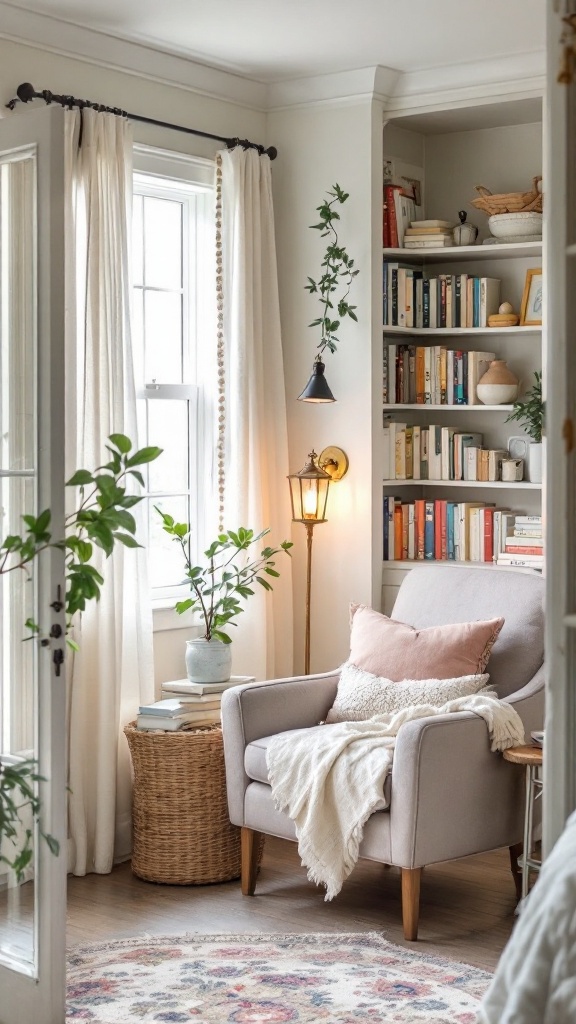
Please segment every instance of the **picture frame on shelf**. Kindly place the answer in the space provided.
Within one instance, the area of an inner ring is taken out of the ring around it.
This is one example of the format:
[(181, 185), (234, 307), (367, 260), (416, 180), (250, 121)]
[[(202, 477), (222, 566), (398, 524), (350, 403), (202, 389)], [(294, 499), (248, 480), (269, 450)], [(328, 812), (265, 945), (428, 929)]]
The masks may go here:
[(526, 270), (526, 276), (520, 311), (520, 326), (542, 326), (542, 268), (535, 268)]

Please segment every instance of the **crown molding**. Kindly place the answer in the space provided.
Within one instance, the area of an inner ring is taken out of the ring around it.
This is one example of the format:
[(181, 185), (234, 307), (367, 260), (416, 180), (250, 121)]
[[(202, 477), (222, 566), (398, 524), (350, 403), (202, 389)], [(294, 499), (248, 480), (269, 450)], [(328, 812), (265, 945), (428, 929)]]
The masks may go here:
[(388, 103), (393, 95), (401, 72), (380, 65), (342, 72), (281, 81), (269, 84), (268, 95), (268, 111), (279, 111), (283, 109), (313, 107), (320, 105), (348, 105), (367, 100), (378, 99), (384, 103)]
[(544, 95), (546, 74), (545, 65), (545, 50), (462, 64), (447, 65), (417, 72), (407, 72), (399, 76), (396, 89), (387, 106), (386, 113), (389, 117), (447, 106), (480, 103), (492, 98), (518, 99)]
[[(263, 83), (186, 59), (180, 55), (122, 39), (11, 5), (0, 0), (0, 37), (45, 51), (80, 60), (94, 65), (140, 77), (254, 110), (265, 112), (267, 104), (267, 86)], [(36, 88), (50, 88), (50, 83), (34, 82)]]

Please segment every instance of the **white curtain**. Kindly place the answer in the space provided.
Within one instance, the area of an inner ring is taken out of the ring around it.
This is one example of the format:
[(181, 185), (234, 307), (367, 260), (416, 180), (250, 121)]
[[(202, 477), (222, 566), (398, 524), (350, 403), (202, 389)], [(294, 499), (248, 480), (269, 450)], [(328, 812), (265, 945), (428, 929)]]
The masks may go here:
[[(221, 424), (225, 429), (224, 504), (223, 524), (227, 530), (243, 526), (258, 531), (269, 526), (271, 532), (262, 543), (277, 546), (282, 540), (290, 538), (291, 524), (288, 474), (288, 450), (270, 160), (253, 149), (235, 148), (218, 154), (221, 179), (221, 233), (223, 337), (224, 405)], [(275, 561), (281, 579), (273, 581), (274, 593), (261, 592), (247, 601), (233, 636), (233, 673), (254, 675), (258, 680), (292, 674), (293, 658), (291, 559), (280, 553)]]
[[(123, 432), (136, 442), (136, 405), (129, 320), (130, 290), (129, 262), (132, 194), (132, 126), (115, 115), (86, 110), (67, 113), (66, 190), (68, 287), (67, 362), (67, 476), (79, 467), (92, 469), (106, 461), (105, 443), (109, 433)], [(147, 595), (145, 552), (118, 546), (112, 557), (98, 563), (106, 582), (99, 603), (92, 602), (82, 616), (74, 635), (80, 646), (69, 671), (69, 868), (76, 874), (109, 872), (114, 861), (129, 857), (131, 846), (131, 780), (129, 750), (122, 731), (141, 703), (153, 700), (152, 621)]]

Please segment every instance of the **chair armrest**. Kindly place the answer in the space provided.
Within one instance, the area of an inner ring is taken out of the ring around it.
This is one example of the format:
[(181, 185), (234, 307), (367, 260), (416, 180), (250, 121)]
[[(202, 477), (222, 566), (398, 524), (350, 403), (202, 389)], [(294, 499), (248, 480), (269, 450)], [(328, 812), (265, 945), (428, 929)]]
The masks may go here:
[(324, 719), (335, 698), (340, 671), (335, 670), (321, 675), (295, 677), (233, 687), (223, 693), (221, 712), (230, 820), (237, 825), (244, 824), (244, 794), (250, 780), (244, 769), (244, 752), (248, 744), (259, 738), (291, 730), (315, 726)]
[(486, 723), (471, 712), (459, 712), (405, 723), (398, 733), (393, 762), (390, 812), (391, 862), (399, 867), (419, 867), (517, 843), (522, 837), (524, 772), (516, 766), (505, 761), (500, 753), (491, 751)]

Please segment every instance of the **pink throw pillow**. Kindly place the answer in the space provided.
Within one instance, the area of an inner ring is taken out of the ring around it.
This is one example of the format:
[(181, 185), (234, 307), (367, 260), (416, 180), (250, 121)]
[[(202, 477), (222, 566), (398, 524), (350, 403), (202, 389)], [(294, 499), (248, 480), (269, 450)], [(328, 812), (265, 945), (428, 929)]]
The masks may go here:
[(397, 682), (406, 679), (419, 680), (432, 678), (443, 679), (483, 673), (493, 646), (504, 624), (504, 618), (443, 625), (418, 629), (390, 618), (368, 607), (351, 605), (351, 629), (349, 662), (369, 673)]

